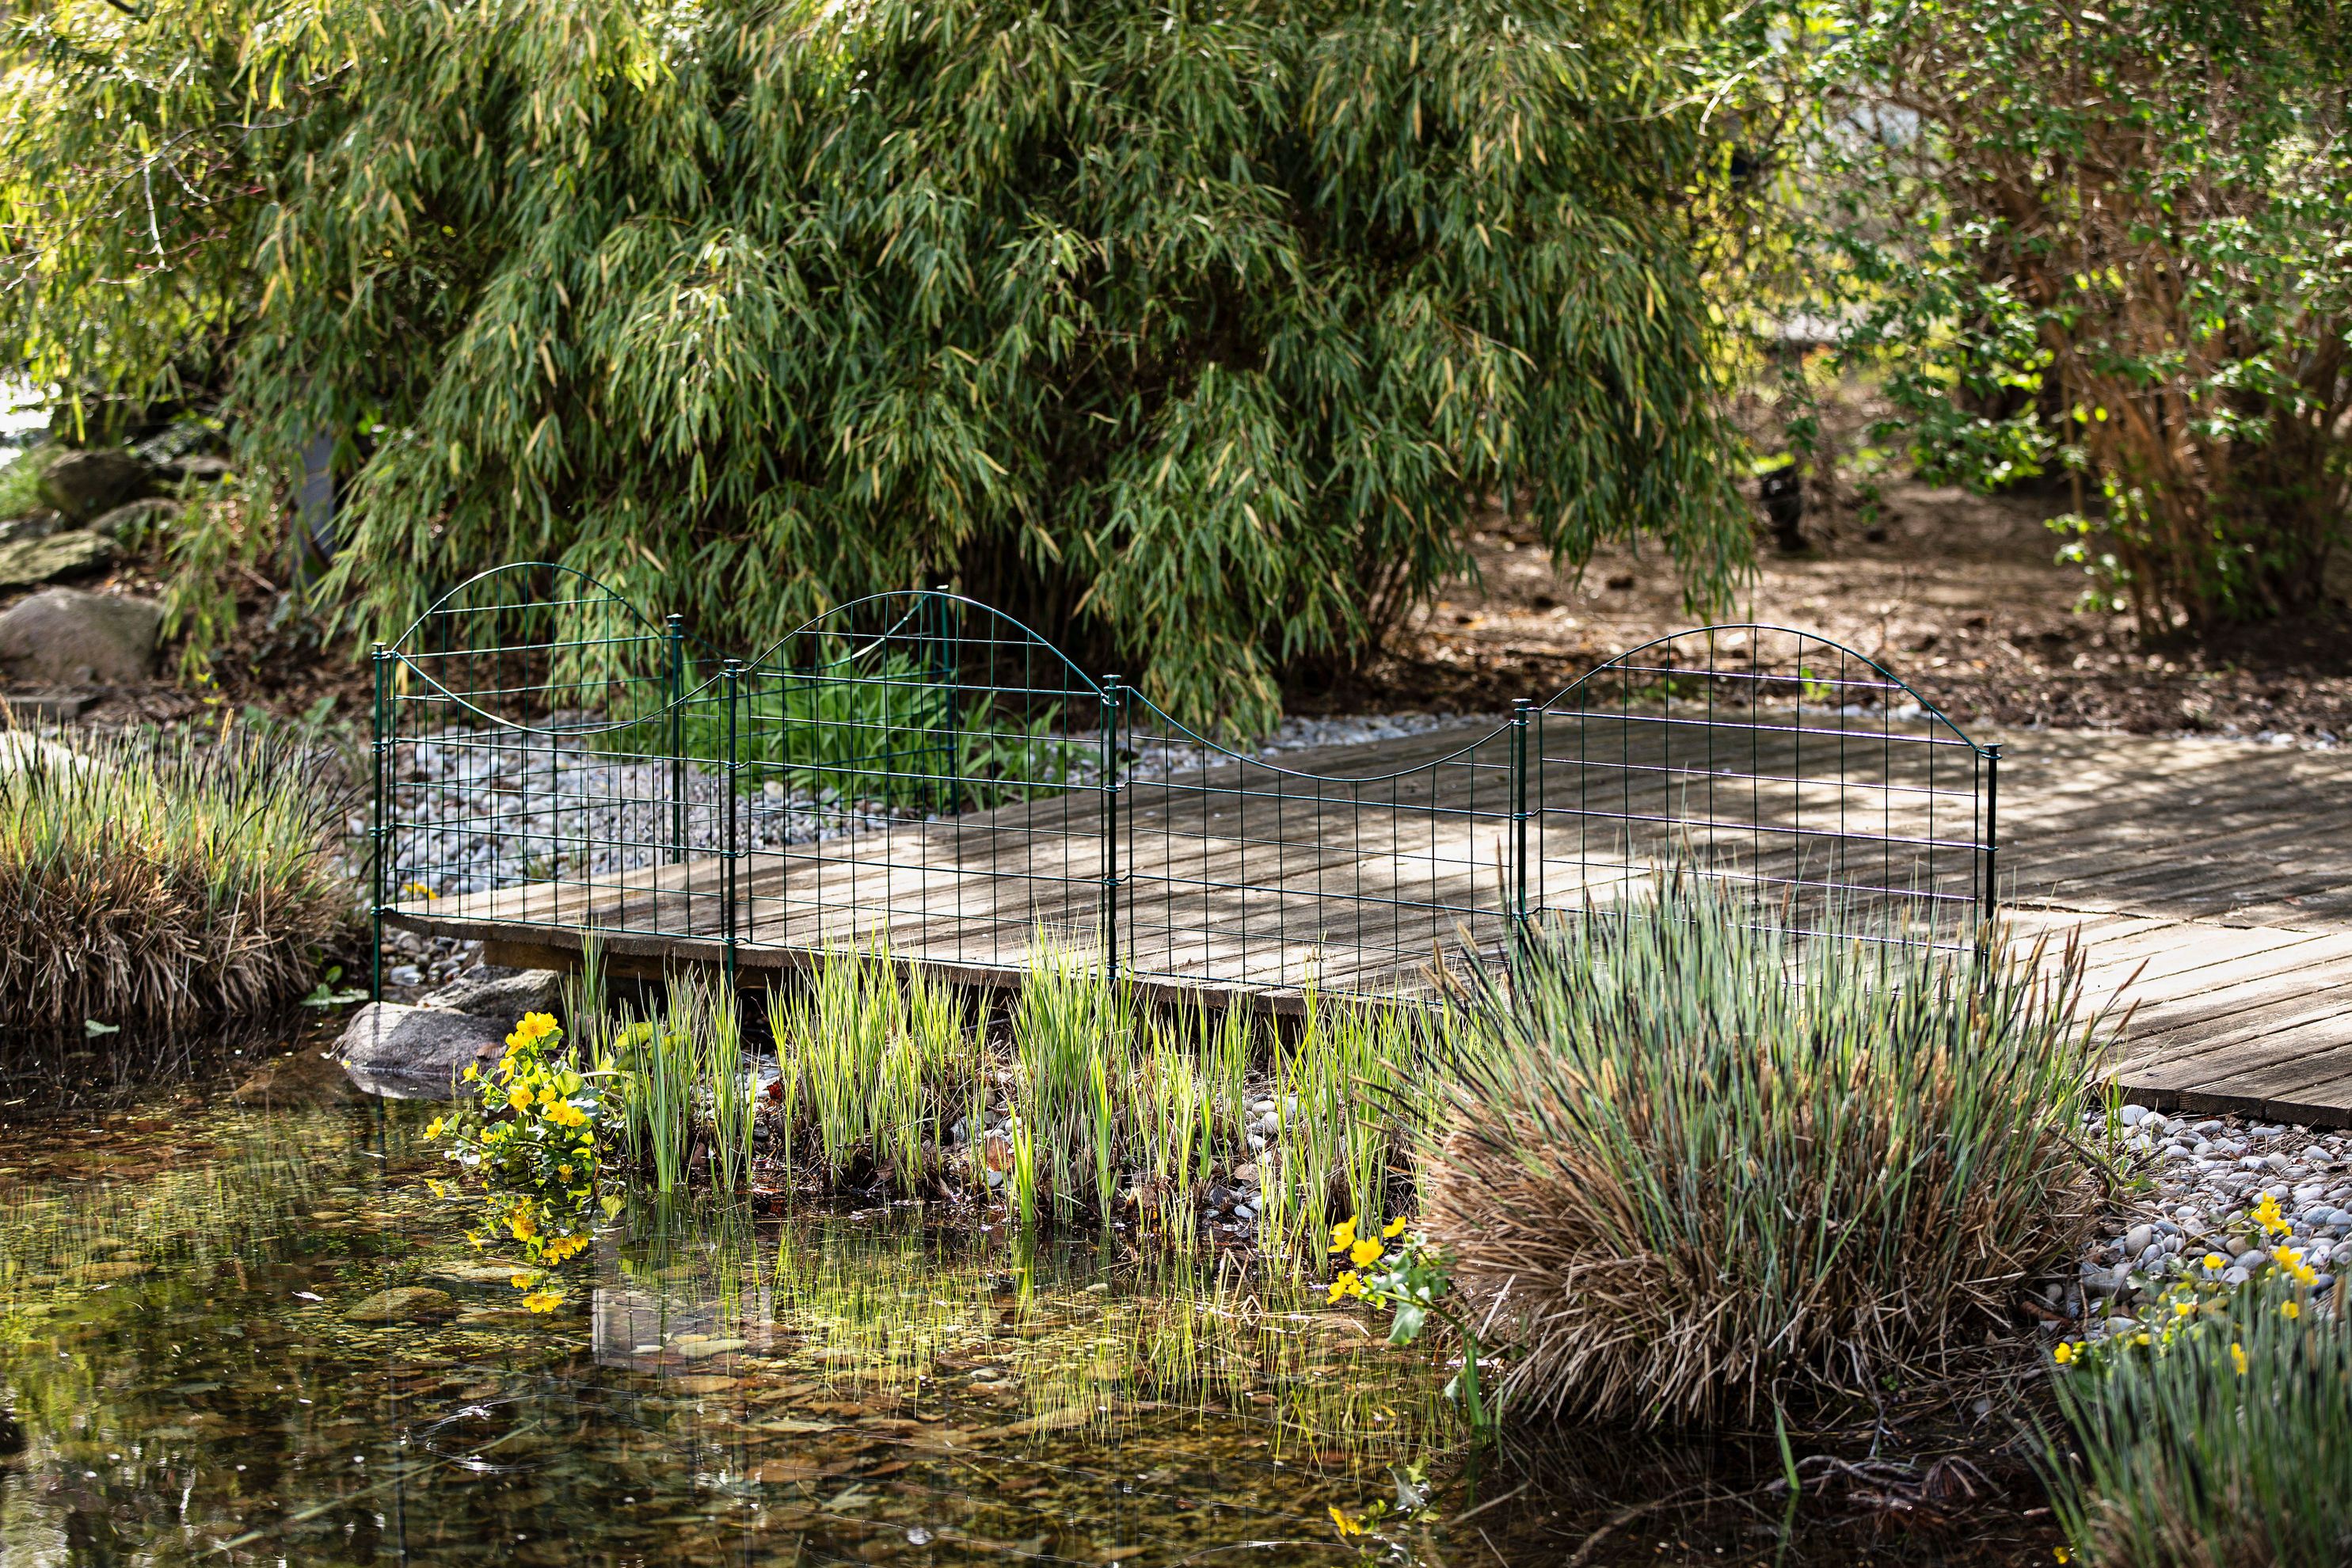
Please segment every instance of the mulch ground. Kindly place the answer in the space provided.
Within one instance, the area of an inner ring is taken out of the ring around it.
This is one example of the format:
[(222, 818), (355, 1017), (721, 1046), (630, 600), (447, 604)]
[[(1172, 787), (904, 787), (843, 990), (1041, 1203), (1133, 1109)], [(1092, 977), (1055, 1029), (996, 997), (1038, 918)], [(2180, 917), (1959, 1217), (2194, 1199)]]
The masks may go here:
[[(2086, 579), (2054, 558), (2059, 540), (2042, 524), (2062, 499), (1979, 496), (1903, 482), (1886, 488), (1887, 510), (1866, 529), (1849, 511), (1808, 517), (1806, 551), (1785, 555), (1759, 534), (1759, 568), (1749, 602), (1720, 620), (1753, 620), (1817, 633), (1870, 656), (1958, 722), (2151, 733), (2293, 737), (2304, 744), (2352, 741), (2352, 612), (2338, 606), (2300, 620), (2252, 626), (2202, 638), (2184, 634), (2151, 645), (2136, 637), (2129, 617), (2075, 609)], [(1531, 534), (1493, 526), (1475, 537), (1476, 577), (1450, 584), (1383, 657), (1338, 683), (1288, 693), (1294, 712), (1497, 711), (1516, 698), (1547, 698), (1608, 657), (1701, 622), (1685, 610), (1673, 568), (1655, 552), (1607, 549), (1579, 574), (1556, 572)]]

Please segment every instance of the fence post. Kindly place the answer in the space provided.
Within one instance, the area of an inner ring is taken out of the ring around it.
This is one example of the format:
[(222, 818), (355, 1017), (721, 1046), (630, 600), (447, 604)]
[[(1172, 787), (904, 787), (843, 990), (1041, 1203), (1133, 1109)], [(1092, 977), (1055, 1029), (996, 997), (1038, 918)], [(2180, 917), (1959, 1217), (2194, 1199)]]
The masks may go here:
[(1101, 721), (1101, 781), (1103, 865), (1100, 926), (1107, 978), (1116, 981), (1118, 966), (1118, 934), (1117, 910), (1119, 858), (1118, 853), (1118, 722), (1124, 707), (1120, 678), (1110, 674), (1102, 682)]
[(1529, 725), (1531, 704), (1528, 699), (1514, 700), (1511, 720), (1510, 770), (1512, 798), (1513, 847), (1511, 888), (1508, 898), (1515, 945), (1524, 951), (1528, 936), (1528, 802)]
[(1982, 853), (1983, 882), (1980, 896), (1980, 919), (1989, 924), (1997, 911), (1997, 881), (1999, 776), (2002, 745), (1996, 743), (1983, 748), (1986, 765), (1984, 841)]
[(373, 683), (372, 744), (373, 770), (373, 818), (371, 826), (371, 910), (372, 931), (370, 997), (373, 1002), (382, 1001), (382, 952), (385, 894), (389, 874), (391, 762), (388, 669), (390, 656), (384, 643), (373, 643), (371, 655)]
[(726, 749), (723, 773), (726, 804), (722, 859), (723, 863), (722, 921), (727, 983), (732, 990), (737, 971), (740, 795), (739, 718), (742, 661), (729, 658), (722, 667), (722, 682), (726, 710)]
[(682, 705), (685, 693), (685, 678), (682, 616), (673, 613), (666, 617), (665, 639), (667, 655), (667, 702), (669, 721), (671, 833), (671, 863), (682, 863), (686, 858), (685, 758), (683, 750)]

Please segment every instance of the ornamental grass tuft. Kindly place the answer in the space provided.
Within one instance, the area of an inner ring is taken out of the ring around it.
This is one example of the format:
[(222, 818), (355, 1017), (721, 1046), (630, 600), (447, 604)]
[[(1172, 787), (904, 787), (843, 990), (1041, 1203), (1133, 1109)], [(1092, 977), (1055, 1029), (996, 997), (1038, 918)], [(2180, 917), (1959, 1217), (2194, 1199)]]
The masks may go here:
[(310, 985), (320, 950), (349, 931), (357, 905), (333, 838), (348, 798), (324, 766), (306, 767), (232, 734), (215, 740), (128, 735), (45, 739), (10, 729), (0, 739), (0, 1003), (15, 1027), (74, 1027), (86, 1020), (169, 1025), (277, 1005)]
[(1623, 1417), (1651, 1424), (1755, 1415), (1760, 1407), (1804, 1393), (1867, 1389), (2011, 1321), (2024, 1280), (2070, 1258), (2090, 1224), (2095, 1184), (2070, 1135), (2090, 1074), (2096, 1021), (2074, 1021), (2082, 970), (2076, 952), (1937, 952), (1871, 940), (1860, 927), (1823, 935), (1727, 899), (1704, 879), (1662, 877), (1644, 900), (1545, 925), (1502, 979), (1472, 992), (1443, 1061), (1446, 1084), (1428, 1140), (1423, 1185), (1428, 1240), (1450, 1255), (1464, 1318), (1509, 1353), (1498, 1394), (1513, 1415)]

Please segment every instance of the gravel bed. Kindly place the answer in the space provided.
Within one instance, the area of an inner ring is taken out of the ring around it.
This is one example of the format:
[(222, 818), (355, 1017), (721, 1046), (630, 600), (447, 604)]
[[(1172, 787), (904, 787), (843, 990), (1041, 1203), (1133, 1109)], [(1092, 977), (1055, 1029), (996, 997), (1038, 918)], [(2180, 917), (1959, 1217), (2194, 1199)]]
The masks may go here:
[[(446, 896), (559, 878), (576, 879), (650, 866), (668, 854), (674, 826), (669, 763), (619, 758), (593, 749), (593, 735), (553, 743), (507, 731), (451, 730), (399, 746), (392, 831), (393, 863), (402, 882), (394, 897)], [(793, 790), (773, 779), (745, 797), (736, 820), (743, 848), (757, 852), (937, 819), (937, 813), (842, 798), (833, 791)], [(1496, 715), (1465, 719), (1409, 714), (1293, 720), (1241, 753), (1276, 765), (1287, 755), (1322, 747), (1360, 744), (1459, 726), (1466, 742), (1501, 721)], [(683, 781), (684, 846), (694, 854), (722, 848), (727, 830), (726, 785), (718, 773), (690, 765)], [(1125, 779), (1149, 780), (1217, 763), (1228, 754), (1212, 748), (1145, 740), (1128, 755)], [(1093, 788), (1101, 780), (1100, 756), (1090, 747), (1074, 746), (1065, 755), (1039, 758), (1036, 777), (1065, 767), (1067, 788)]]
[[(2045, 1285), (2044, 1300), (2056, 1312), (2078, 1321), (2085, 1339), (2141, 1328), (2133, 1313), (2182, 1281), (2234, 1288), (2275, 1263), (2271, 1248), (2281, 1246), (2318, 1276), (2309, 1288), (2317, 1300), (2331, 1301), (2336, 1280), (2352, 1260), (2352, 1133), (2218, 1116), (2163, 1114), (2127, 1104), (2111, 1129), (2104, 1110), (2086, 1114), (2086, 1132), (2126, 1169), (2147, 1176), (2154, 1189), (2134, 1200), (2133, 1211), (2081, 1259), (2077, 1279)], [(2288, 1230), (2266, 1241), (2252, 1215), (2265, 1194), (2274, 1200)]]

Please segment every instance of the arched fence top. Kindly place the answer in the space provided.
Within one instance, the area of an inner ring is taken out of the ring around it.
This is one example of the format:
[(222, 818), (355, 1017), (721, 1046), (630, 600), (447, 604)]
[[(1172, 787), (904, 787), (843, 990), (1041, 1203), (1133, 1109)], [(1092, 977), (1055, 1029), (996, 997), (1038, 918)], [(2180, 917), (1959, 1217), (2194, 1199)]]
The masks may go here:
[[(812, 672), (847, 664), (887, 649), (892, 641), (918, 641), (950, 636), (942, 629), (928, 629), (915, 624), (925, 612), (981, 616), (992, 635), (974, 637), (959, 623), (951, 636), (958, 644), (992, 648), (1013, 647), (1047, 658), (1060, 672), (1068, 691), (1099, 700), (1106, 694), (1103, 684), (1069, 658), (1055, 644), (1023, 622), (979, 600), (942, 588), (897, 590), (848, 601), (823, 612), (780, 637), (745, 664), (753, 669)], [(805, 639), (822, 640), (840, 637), (846, 645), (830, 658), (810, 666), (781, 662), (779, 653)], [(882, 625), (861, 626), (859, 618), (877, 609)]]
[[(1989, 751), (1915, 688), (1870, 656), (1820, 635), (1774, 624), (1751, 622), (1711, 625), (1671, 633), (1627, 649), (1600, 663), (1536, 707), (1545, 712), (1582, 710), (1576, 699), (1617, 674), (1650, 674), (1668, 684), (1667, 699), (1672, 701), (1671, 679), (1679, 674), (1746, 683), (1755, 699), (1760, 700), (1769, 687), (1792, 688), (1795, 706), (1801, 711), (1809, 690), (1846, 691), (1856, 688), (1887, 696), (1899, 693), (1916, 711), (1915, 718), (1942, 729), (1954, 742), (1983, 755)], [(1860, 681), (1841, 672), (1821, 679), (1801, 665), (1794, 673), (1767, 668), (1752, 659), (1747, 671), (1725, 668), (1713, 655), (1752, 647), (1768, 637), (1794, 638), (1801, 661), (1807, 647), (1865, 668), (1874, 679)], [(1644, 665), (1637, 662), (1655, 650), (1695, 640), (1706, 639), (1710, 656), (1705, 666)], [(1853, 703), (1816, 701), (1816, 710), (1841, 713)], [(1898, 705), (1883, 700), (1878, 705), (1883, 716), (1892, 718), (1899, 712)]]

